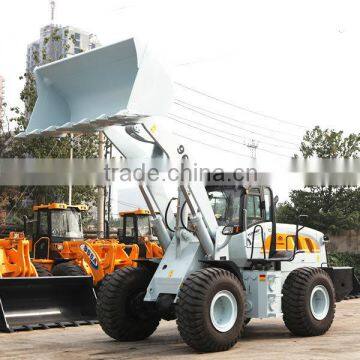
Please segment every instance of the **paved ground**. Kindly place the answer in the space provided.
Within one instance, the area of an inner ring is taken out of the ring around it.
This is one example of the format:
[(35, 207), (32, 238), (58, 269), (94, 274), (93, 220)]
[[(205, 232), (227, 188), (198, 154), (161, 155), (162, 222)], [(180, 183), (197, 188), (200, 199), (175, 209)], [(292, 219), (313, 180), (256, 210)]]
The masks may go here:
[(175, 322), (163, 322), (153, 336), (145, 341), (134, 343), (121, 343), (113, 341), (102, 332), (99, 326), (85, 326), (78, 328), (43, 330), (10, 334), (0, 334), (0, 359), (59, 359), (63, 360), (78, 359), (171, 359), (175, 360), (182, 359), (236, 359), (257, 360), (261, 359), (272, 360), (288, 359), (297, 360), (360, 359), (360, 299), (347, 301), (338, 304), (336, 318), (331, 330), (325, 336), (310, 338), (298, 338), (290, 335), (280, 319), (274, 320), (255, 320), (248, 325), (244, 338), (230, 351), (219, 354), (203, 354), (197, 355), (183, 343), (177, 331)]

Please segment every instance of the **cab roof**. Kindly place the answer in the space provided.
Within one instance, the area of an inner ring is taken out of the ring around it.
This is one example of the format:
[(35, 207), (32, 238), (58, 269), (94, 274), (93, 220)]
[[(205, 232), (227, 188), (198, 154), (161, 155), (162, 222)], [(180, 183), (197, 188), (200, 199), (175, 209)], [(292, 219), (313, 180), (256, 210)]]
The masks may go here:
[(69, 205), (64, 203), (48, 203), (50, 204), (45, 204), (37, 205), (33, 206), (33, 211), (36, 211), (44, 209), (55, 210), (61, 210), (72, 209), (70, 208), (76, 209), (80, 211), (86, 211), (88, 210), (88, 206), (84, 204), (73, 205)]
[(124, 211), (119, 213), (119, 216), (124, 217), (122, 216), (131, 215), (149, 215), (151, 214), (149, 210), (145, 209), (136, 209), (138, 210), (128, 211)]

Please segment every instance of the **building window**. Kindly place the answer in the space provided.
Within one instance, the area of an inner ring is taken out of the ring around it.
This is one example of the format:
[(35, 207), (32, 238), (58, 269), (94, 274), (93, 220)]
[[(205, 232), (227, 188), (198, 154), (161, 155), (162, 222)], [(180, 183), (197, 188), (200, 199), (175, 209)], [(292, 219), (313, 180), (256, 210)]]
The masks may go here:
[(75, 48), (75, 52), (74, 50), (75, 54), (78, 54), (82, 52), (83, 51), (79, 48)]
[(76, 40), (80, 40), (80, 34), (79, 33), (75, 33), (74, 35)]

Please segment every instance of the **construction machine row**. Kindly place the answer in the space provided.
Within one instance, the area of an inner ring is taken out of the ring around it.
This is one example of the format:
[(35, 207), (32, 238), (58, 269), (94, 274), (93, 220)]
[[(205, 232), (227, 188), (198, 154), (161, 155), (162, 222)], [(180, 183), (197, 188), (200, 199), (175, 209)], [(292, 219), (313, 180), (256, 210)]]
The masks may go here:
[[(120, 239), (84, 239), (82, 228), (81, 212), (87, 210), (86, 205), (70, 205), (56, 203), (33, 207), (35, 218), (30, 221), (25, 219), (23, 232), (11, 232), (7, 238), (0, 239), (0, 289), (1, 313), (0, 330), (4, 331), (95, 323), (97, 318), (95, 309), (96, 297), (95, 291), (106, 275), (126, 266), (138, 267), (137, 261), (143, 258), (160, 259), (164, 253), (152, 233), (148, 214), (146, 210), (138, 210), (120, 214), (123, 220), (124, 228), (119, 231)], [(29, 234), (28, 239), (24, 236), (24, 232)]]

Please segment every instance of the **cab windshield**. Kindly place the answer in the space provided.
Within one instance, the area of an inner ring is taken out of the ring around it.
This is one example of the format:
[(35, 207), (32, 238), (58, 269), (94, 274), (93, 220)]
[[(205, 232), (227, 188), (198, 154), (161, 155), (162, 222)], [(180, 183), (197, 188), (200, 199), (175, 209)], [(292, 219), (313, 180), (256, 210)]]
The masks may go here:
[(53, 211), (51, 215), (51, 231), (53, 239), (59, 237), (59, 240), (68, 239), (83, 239), (83, 234), (81, 216), (80, 210), (72, 209)]
[(145, 236), (150, 236), (151, 234), (150, 220), (149, 216), (145, 215), (146, 216), (139, 216), (137, 220), (138, 220), (138, 235), (142, 237)]
[(207, 190), (208, 196), (216, 218), (220, 226), (231, 225), (238, 225), (240, 221), (240, 211), (241, 197), (243, 193), (243, 189), (241, 188), (237, 189), (233, 188), (219, 187), (208, 187)]

